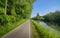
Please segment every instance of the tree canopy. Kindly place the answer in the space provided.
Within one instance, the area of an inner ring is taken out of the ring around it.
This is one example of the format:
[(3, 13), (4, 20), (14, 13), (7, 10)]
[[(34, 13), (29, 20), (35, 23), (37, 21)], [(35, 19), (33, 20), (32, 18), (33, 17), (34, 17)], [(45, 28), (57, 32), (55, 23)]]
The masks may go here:
[(44, 16), (45, 20), (45, 21), (57, 23), (60, 25), (60, 11), (56, 11), (54, 12), (48, 13), (48, 14)]
[[(4, 25), (5, 25), (6, 23), (9, 23), (11, 21), (11, 24), (13, 20), (15, 22), (16, 20), (18, 20), (18, 19), (27, 19), (30, 18), (30, 16), (32, 11), (32, 5), (35, 0), (0, 0), (0, 24), (2, 24), (3, 22), (6, 22)], [(12, 19), (12, 18), (14, 18)], [(10, 20), (9, 20), (10, 19)], [(14, 19), (14, 20), (13, 19)], [(6, 21), (7, 21), (7, 22)]]

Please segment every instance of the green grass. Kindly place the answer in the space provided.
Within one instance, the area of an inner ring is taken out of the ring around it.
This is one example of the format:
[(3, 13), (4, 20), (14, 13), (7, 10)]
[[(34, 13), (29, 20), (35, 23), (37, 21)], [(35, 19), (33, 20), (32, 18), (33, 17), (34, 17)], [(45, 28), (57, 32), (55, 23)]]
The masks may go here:
[(32, 23), (33, 22), (30, 22), (31, 26), (32, 38), (40, 38), (38, 33), (36, 29)]
[(60, 38), (60, 34), (59, 36), (57, 33), (50, 30), (44, 27), (37, 22), (38, 21), (31, 20), (31, 21), (38, 33), (40, 37), (41, 38)]
[(26, 19), (22, 19), (18, 22), (10, 24), (9, 22), (6, 26), (0, 26), (0, 37), (1, 37), (15, 28), (20, 25), (24, 22), (26, 21)]

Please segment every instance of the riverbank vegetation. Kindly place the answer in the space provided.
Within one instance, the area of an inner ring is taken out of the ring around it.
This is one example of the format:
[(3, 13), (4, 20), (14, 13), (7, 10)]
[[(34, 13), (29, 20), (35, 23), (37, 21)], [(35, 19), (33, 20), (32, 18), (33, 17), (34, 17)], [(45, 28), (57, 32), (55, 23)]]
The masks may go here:
[(60, 35), (59, 35), (53, 31), (49, 30), (51, 29), (46, 28), (41, 25), (39, 25), (41, 24), (36, 21), (32, 21), (34, 20), (30, 21), (32, 22), (32, 26), (33, 24), (35, 28), (40, 37), (41, 38), (60, 38)]
[(36, 29), (31, 20), (30, 19), (31, 29), (32, 34), (31, 32), (32, 35), (32, 38), (40, 38), (40, 37)]
[(60, 11), (54, 11), (56, 12), (51, 12), (47, 14), (44, 16), (43, 15), (44, 19), (44, 20), (48, 25), (57, 30), (60, 31)]
[(2, 36), (13, 29), (14, 28), (23, 22), (27, 19), (29, 19), (32, 11), (32, 2), (33, 4), (34, 0), (0, 0), (0, 38)]
[(39, 13), (34, 17), (30, 18), (37, 21), (43, 21), (47, 23), (48, 25), (57, 30), (59, 30), (60, 28), (60, 11), (54, 11), (56, 12), (51, 12), (43, 16), (40, 16)]
[(31, 18), (32, 19), (38, 21), (43, 21), (44, 20), (43, 16), (40, 16), (38, 12), (36, 16)]
[(60, 26), (58, 26), (58, 24), (53, 23), (49, 22), (45, 22), (47, 25), (51, 27), (57, 31), (60, 31)]
[(56, 24), (58, 24), (60, 27), (60, 11), (54, 11), (56, 12), (51, 12), (47, 14), (44, 16), (42, 16), (46, 19), (43, 20), (46, 22), (50, 22)]

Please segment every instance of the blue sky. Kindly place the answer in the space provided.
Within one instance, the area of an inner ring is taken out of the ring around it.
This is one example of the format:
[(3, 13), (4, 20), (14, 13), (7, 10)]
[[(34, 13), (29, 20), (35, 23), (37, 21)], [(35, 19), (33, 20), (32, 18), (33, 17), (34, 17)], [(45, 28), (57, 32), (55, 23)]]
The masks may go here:
[(60, 10), (60, 0), (36, 0), (33, 4), (33, 8), (31, 17), (36, 16), (37, 12), (38, 13), (43, 16), (44, 15), (50, 12), (53, 12), (57, 10)]

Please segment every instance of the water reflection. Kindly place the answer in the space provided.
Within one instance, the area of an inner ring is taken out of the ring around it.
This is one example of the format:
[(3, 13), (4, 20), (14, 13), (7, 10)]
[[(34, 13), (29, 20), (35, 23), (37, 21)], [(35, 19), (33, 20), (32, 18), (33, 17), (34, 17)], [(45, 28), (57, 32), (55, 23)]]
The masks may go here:
[(42, 21), (40, 23), (43, 27), (48, 29), (52, 31), (57, 33), (58, 35), (60, 32), (60, 31), (57, 31), (48, 25), (46, 25), (48, 24)]

